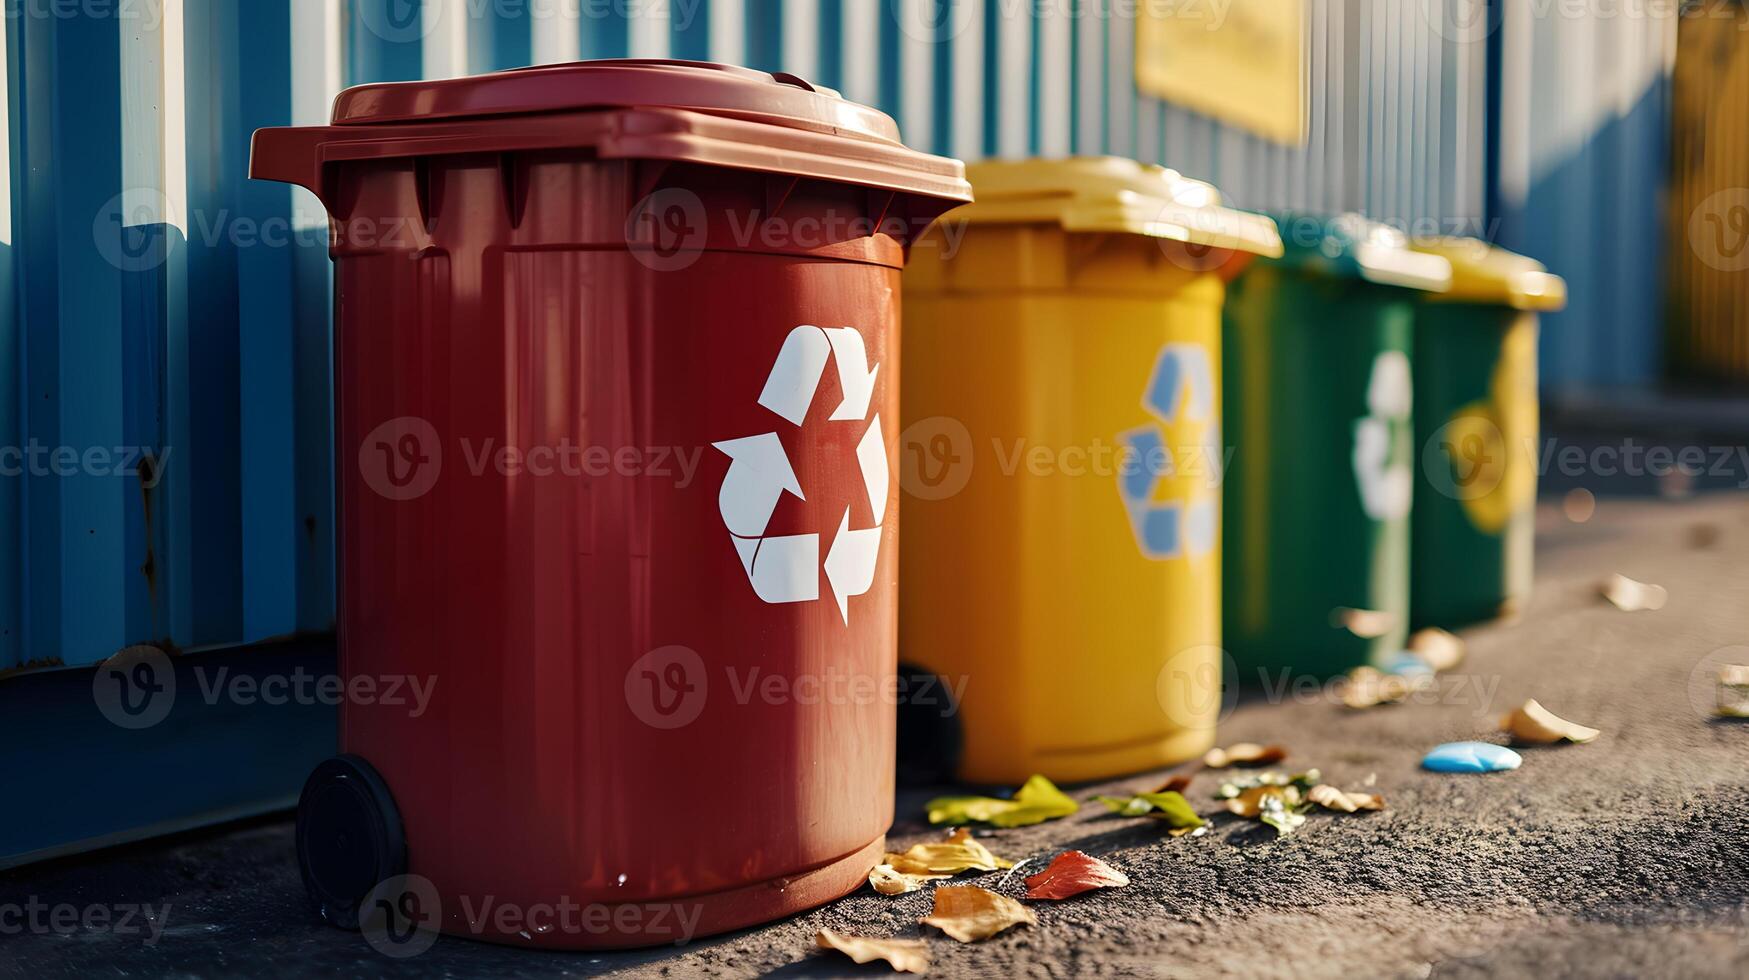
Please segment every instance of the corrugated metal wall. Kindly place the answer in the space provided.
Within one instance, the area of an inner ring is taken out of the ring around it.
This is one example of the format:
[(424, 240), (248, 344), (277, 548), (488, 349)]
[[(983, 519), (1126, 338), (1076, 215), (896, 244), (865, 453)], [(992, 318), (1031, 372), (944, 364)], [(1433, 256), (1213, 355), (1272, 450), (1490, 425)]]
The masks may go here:
[(1502, 32), (1499, 185), (1499, 242), (1536, 257), (1569, 281), (1569, 309), (1544, 319), (1540, 351), (1543, 389), (1650, 383), (1662, 374), (1664, 208), (1670, 125), (1670, 82), (1678, 17), (1673, 6), (1624, 4), (1597, 7), (1613, 16), (1561, 16), (1534, 5), (1507, 2)]
[(348, 84), (612, 56), (706, 58), (801, 74), (894, 114), (911, 143), (964, 157), (1113, 152), (1166, 163), (1219, 184), (1236, 203), (1254, 208), (1349, 209), (1441, 230), (1479, 230), (1486, 195), (1488, 43), (1455, 28), (1473, 0), (1308, 0), (1310, 136), (1306, 147), (1282, 147), (1134, 92), (1134, 23), (1102, 0), (843, 0), (163, 0), (105, 7), (109, 16), (37, 17), (19, 0), (7, 0), (7, 20), (11, 195), (0, 290), (15, 293), (0, 314), (0, 379), (13, 383), (0, 409), (0, 445), (144, 447), (162, 478), (38, 474), (0, 480), (0, 669), (34, 659), (88, 664), (133, 641), (166, 640), (184, 648), (236, 643), (330, 625), (333, 515), (328, 424), (329, 277), (323, 214), (305, 192), (245, 180), (248, 134), (259, 125), (324, 122), (331, 97)]

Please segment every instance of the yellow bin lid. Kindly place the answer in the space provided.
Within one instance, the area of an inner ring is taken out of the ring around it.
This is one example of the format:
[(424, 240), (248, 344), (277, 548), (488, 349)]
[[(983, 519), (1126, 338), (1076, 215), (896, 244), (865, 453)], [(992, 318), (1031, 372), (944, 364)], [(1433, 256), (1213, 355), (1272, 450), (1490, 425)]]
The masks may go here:
[(1553, 312), (1565, 308), (1567, 300), (1567, 288), (1564, 278), (1549, 272), (1541, 262), (1474, 238), (1417, 239), (1412, 246), (1418, 251), (1446, 258), (1452, 266), (1453, 278), (1450, 290), (1434, 298), (1438, 300), (1502, 305), (1522, 311)]
[(967, 176), (976, 196), (975, 202), (953, 210), (951, 218), (976, 223), (1056, 223), (1066, 231), (1126, 233), (1277, 258), (1283, 253), (1277, 225), (1266, 216), (1224, 207), (1216, 187), (1166, 168), (1117, 157), (1077, 157), (1057, 160), (987, 161), (967, 165)]

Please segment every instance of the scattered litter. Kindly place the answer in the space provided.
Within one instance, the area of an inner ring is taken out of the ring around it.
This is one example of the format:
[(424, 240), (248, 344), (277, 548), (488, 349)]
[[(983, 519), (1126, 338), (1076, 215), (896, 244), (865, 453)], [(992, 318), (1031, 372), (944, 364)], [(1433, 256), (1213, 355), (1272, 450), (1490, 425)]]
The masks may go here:
[(838, 951), (861, 965), (879, 960), (887, 962), (896, 972), (925, 973), (930, 963), (926, 943), (921, 940), (875, 939), (844, 935), (823, 927), (817, 933), (816, 944), (819, 948)]
[(1663, 586), (1639, 582), (1618, 573), (1599, 586), (1600, 593), (1620, 610), (1627, 612), (1662, 609), (1669, 595)]
[(1267, 786), (1293, 786), (1302, 792), (1321, 782), (1321, 772), (1317, 769), (1312, 769), (1291, 776), (1275, 771), (1267, 771), (1234, 778), (1221, 784), (1214, 795), (1220, 799), (1231, 799), (1252, 788)]
[(1130, 797), (1098, 796), (1098, 800), (1114, 812), (1124, 816), (1146, 816), (1168, 823), (1172, 836), (1183, 836), (1204, 826), (1206, 821), (1197, 814), (1185, 798), (1176, 790), (1141, 794)]
[(1435, 669), (1423, 656), (1405, 649), (1385, 659), (1380, 667), (1387, 674), (1414, 680), (1429, 678), (1436, 673)]
[(1719, 674), (1718, 702), (1716, 709), (1717, 716), (1727, 718), (1749, 719), (1749, 666), (1735, 665), (1722, 665)]
[(1511, 749), (1490, 743), (1467, 741), (1439, 745), (1430, 751), (1422, 760), (1422, 766), (1430, 771), (1448, 773), (1478, 773), (1515, 770), (1522, 764), (1522, 757)]
[(1584, 743), (1593, 740), (1600, 734), (1599, 730), (1576, 724), (1562, 719), (1550, 712), (1535, 699), (1530, 699), (1502, 719), (1500, 728), (1511, 735), (1514, 741), (1524, 744), (1545, 745), (1565, 741)]
[(1462, 662), (1466, 654), (1467, 646), (1464, 640), (1446, 630), (1437, 628), (1428, 628), (1417, 631), (1409, 637), (1407, 649), (1421, 658), (1436, 672), (1445, 672), (1453, 669)]
[(1697, 550), (1709, 550), (1717, 545), (1722, 535), (1722, 530), (1719, 525), (1710, 523), (1700, 523), (1691, 526), (1688, 531), (1688, 543), (1690, 548)]
[(1113, 867), (1078, 850), (1071, 850), (1057, 856), (1045, 870), (1026, 879), (1028, 899), (1060, 900), (1101, 888), (1125, 887), (1130, 883), (1128, 877)]
[(1332, 611), (1331, 622), (1334, 627), (1346, 629), (1355, 636), (1365, 639), (1374, 639), (1388, 634), (1397, 627), (1398, 617), (1392, 612), (1338, 607)]
[(1351, 709), (1359, 710), (1386, 704), (1400, 703), (1418, 691), (1431, 687), (1437, 680), (1429, 673), (1413, 675), (1390, 674), (1370, 666), (1360, 666), (1351, 671), (1340, 684), (1340, 695), (1345, 706)]
[(1235, 744), (1227, 748), (1212, 748), (1204, 755), (1203, 762), (1207, 768), (1222, 769), (1234, 766), (1255, 766), (1272, 765), (1285, 759), (1288, 754), (1286, 748), (1278, 745), (1263, 745), (1248, 742)]
[(1577, 488), (1567, 493), (1563, 498), (1562, 509), (1567, 519), (1574, 523), (1586, 523), (1593, 515), (1596, 508), (1596, 499), (1592, 492), (1583, 488)]
[(1018, 924), (1038, 925), (1036, 914), (1017, 901), (979, 887), (966, 885), (937, 887), (934, 892), (933, 914), (920, 920), (922, 924), (934, 926), (963, 944), (988, 938)]
[(1263, 772), (1224, 783), (1217, 790), (1216, 796), (1225, 800), (1228, 811), (1239, 816), (1260, 821), (1276, 829), (1279, 836), (1288, 836), (1305, 822), (1305, 813), (1309, 806), (1306, 801), (1306, 792), (1321, 780), (1320, 771), (1313, 769), (1290, 777), (1280, 772)]
[(933, 799), (926, 804), (929, 821), (934, 824), (959, 824), (981, 822), (1004, 828), (1027, 826), (1071, 815), (1079, 810), (1078, 804), (1042, 775), (1034, 775), (1009, 799), (972, 796), (952, 796)]
[(1320, 784), (1312, 788), (1307, 794), (1308, 801), (1330, 810), (1348, 813), (1354, 813), (1361, 810), (1377, 811), (1385, 809), (1384, 797), (1378, 795), (1358, 792), (1345, 792), (1332, 785)]

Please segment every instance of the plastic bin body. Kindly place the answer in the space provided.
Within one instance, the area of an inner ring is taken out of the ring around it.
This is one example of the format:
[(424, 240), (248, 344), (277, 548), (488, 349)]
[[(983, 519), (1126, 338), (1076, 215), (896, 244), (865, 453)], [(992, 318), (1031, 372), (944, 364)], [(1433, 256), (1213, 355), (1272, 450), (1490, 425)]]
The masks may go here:
[(1415, 426), (1419, 460), (1412, 532), (1411, 601), (1412, 625), (1454, 628), (1510, 614), (1530, 593), (1533, 572), (1535, 501), (1540, 454), (1537, 373), (1538, 313), (1563, 307), (1566, 284), (1532, 260), (1471, 240), (1417, 246), (1450, 259), (1455, 272), (1452, 292), (1423, 302), (1416, 318)]
[[(599, 63), (552, 70), (543, 89), (575, 98), (546, 116), (346, 125), (259, 135), (255, 174), (310, 185), (332, 211), (337, 309), (341, 673), (350, 683), (408, 677), (431, 686), (421, 714), (381, 700), (348, 700), (341, 709), (341, 748), (374, 764), (392, 792), (404, 822), (410, 870), (436, 887), (446, 931), (502, 942), (563, 947), (649, 945), (732, 929), (815, 905), (856, 888), (879, 857), (892, 816), (893, 708), (897, 557), (898, 287), (907, 232), (872, 235), (856, 225), (746, 244), (748, 221), (896, 217), (918, 228), (953, 198), (959, 164), (907, 152), (879, 129), (896, 189), (785, 173), (777, 161), (797, 139), (829, 149), (814, 133), (727, 117), (751, 87), (825, 100), (761, 74), (690, 66)], [(819, 353), (825, 327), (855, 331), (873, 386), (833, 347), (814, 389), (793, 422), (760, 402), (773, 368), (789, 345)], [(814, 534), (817, 553), (776, 588), (749, 568), (774, 540)], [(461, 106), (526, 105), (491, 86), (504, 76), (420, 84)], [(659, 98), (665, 85), (701, 86), (692, 111), (619, 107), (618, 83)], [(376, 106), (399, 99), (392, 85), (343, 94), (335, 119)], [(577, 906), (572, 928), (527, 929), (529, 911)], [(874, 555), (868, 568), (833, 559), (839, 541)], [(771, 505), (762, 532), (746, 530), (748, 498)], [(782, 458), (740, 443), (770, 432)], [(479, 915), (485, 901), (520, 912), (511, 920)]]
[[(965, 235), (950, 255), (938, 233), (916, 247), (905, 285), (907, 466), (901, 585), (901, 661), (941, 676), (961, 691), (959, 776), (978, 783), (1017, 783), (1036, 771), (1063, 782), (1089, 780), (1171, 764), (1209, 747), (1220, 705), (1219, 619), (1220, 311), (1225, 285), (1211, 263), (1095, 214), (1113, 182), (1137, 181), (1144, 193), (1158, 193), (1163, 171), (1121, 161), (1072, 161), (1067, 164), (981, 164), (969, 174), (982, 203), (951, 213), (942, 224)], [(1086, 208), (1034, 201), (1035, 184), (1083, 188)], [(1167, 447), (1181, 465), (1165, 468), (1122, 453), (1139, 440)]]
[[(1306, 677), (1325, 679), (1401, 651), (1409, 628), (1409, 537), (1415, 457), (1411, 417), (1415, 290), (1446, 288), (1451, 274), (1443, 260), (1412, 253), (1400, 236), (1352, 217), (1320, 219), (1284, 218), (1285, 259), (1258, 262), (1232, 285), (1225, 313), (1227, 434), (1233, 451), (1225, 482), (1223, 639), (1241, 685), (1268, 688)], [(1348, 610), (1376, 613), (1383, 628), (1349, 629)]]

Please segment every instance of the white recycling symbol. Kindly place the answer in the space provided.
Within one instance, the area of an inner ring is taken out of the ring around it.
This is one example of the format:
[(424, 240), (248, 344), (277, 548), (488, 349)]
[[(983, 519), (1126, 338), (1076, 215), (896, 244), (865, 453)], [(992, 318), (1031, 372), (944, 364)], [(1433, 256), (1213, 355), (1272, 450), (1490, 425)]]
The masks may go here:
[[(732, 459), (719, 494), (719, 508), (754, 592), (765, 603), (811, 602), (819, 598), (820, 534), (765, 536), (766, 529), (784, 492), (807, 499), (776, 431), (712, 444)], [(843, 399), (829, 417), (829, 421), (860, 422), (868, 418), (879, 364), (870, 368), (862, 335), (851, 327), (823, 328), (804, 324), (788, 333), (757, 403), (797, 427), (804, 421), (829, 358), (836, 363)], [(822, 566), (844, 622), (848, 625), (848, 599), (868, 592), (873, 583), (889, 489), (888, 459), (879, 416), (876, 412), (855, 450), (875, 522), (872, 528), (850, 528), (850, 506), (846, 507)]]
[(1377, 521), (1393, 521), (1407, 516), (1411, 507), (1413, 476), (1410, 462), (1404, 458), (1393, 459), (1393, 443), (1397, 432), (1407, 432), (1411, 420), (1412, 386), (1410, 363), (1403, 351), (1380, 352), (1375, 359), (1368, 385), (1367, 400), (1369, 415), (1355, 422), (1352, 461), (1363, 508), (1368, 516)]

